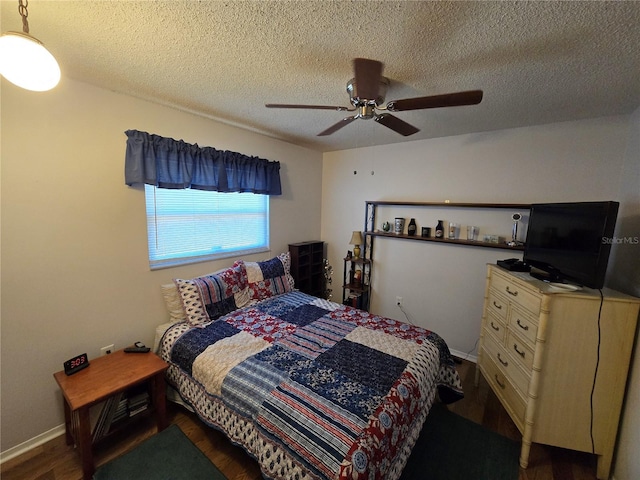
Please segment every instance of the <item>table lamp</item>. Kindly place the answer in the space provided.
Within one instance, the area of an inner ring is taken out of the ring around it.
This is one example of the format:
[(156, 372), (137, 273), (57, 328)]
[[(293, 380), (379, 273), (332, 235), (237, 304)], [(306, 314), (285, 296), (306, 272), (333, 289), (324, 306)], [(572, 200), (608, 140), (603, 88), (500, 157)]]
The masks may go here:
[(360, 256), (361, 251), (360, 247), (363, 243), (363, 239), (362, 235), (360, 231), (353, 231), (351, 239), (349, 243), (350, 245), (354, 245), (353, 253), (355, 258), (359, 258)]

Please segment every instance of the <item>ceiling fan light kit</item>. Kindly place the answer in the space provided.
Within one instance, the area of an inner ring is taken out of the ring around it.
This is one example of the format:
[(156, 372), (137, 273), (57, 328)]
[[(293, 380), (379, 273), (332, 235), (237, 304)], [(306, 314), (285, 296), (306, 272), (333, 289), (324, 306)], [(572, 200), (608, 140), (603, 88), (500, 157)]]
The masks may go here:
[(395, 112), (435, 108), (472, 105), (479, 104), (482, 100), (483, 94), (482, 90), (473, 90), (454, 93), (404, 99), (390, 101), (384, 106), (386, 93), (390, 83), (389, 79), (382, 76), (383, 66), (382, 62), (361, 58), (354, 58), (353, 63), (355, 77), (348, 81), (346, 89), (350, 97), (352, 108), (337, 106), (286, 104), (266, 104), (266, 108), (317, 109), (357, 112), (353, 115), (345, 118), (321, 132), (317, 136), (330, 135), (357, 119), (373, 119), (378, 123), (404, 136), (409, 136), (417, 133), (419, 129), (395, 116), (388, 113), (378, 113), (378, 111)]
[(59, 82), (61, 74), (59, 66), (52, 54), (46, 49), (43, 43), (29, 34), (28, 15), (27, 7), (28, 1), (19, 0), (19, 12), (22, 17), (23, 27), (23, 33), (8, 31), (0, 37), (0, 74), (9, 81), (22, 88), (34, 91), (46, 91), (55, 87)]

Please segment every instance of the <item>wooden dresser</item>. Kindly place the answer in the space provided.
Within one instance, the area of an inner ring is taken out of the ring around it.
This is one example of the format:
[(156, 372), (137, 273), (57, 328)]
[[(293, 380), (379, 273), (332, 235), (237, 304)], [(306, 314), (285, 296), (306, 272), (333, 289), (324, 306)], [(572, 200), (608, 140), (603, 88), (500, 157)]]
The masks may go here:
[(523, 435), (520, 462), (521, 467), (526, 468), (532, 442), (598, 454), (597, 475), (598, 479), (608, 479), (610, 471), (640, 305), (640, 299), (607, 289), (601, 291), (586, 288), (578, 291), (558, 293), (557, 289), (524, 273), (507, 271), (495, 265), (489, 265), (486, 286), (476, 376), (476, 385), (481, 372)]

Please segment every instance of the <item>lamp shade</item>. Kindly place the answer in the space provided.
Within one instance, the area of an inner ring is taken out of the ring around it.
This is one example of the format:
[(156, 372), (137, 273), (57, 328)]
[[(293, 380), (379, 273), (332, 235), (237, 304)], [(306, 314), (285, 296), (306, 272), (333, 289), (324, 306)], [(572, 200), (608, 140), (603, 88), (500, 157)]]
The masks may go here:
[(58, 84), (61, 74), (59, 66), (53, 55), (49, 52), (39, 40), (25, 33), (13, 32), (7, 32), (0, 37), (0, 74), (19, 87), (34, 91), (44, 91), (52, 89)]
[(363, 243), (363, 239), (362, 235), (360, 231), (353, 231), (351, 239), (349, 243), (351, 245), (362, 245)]

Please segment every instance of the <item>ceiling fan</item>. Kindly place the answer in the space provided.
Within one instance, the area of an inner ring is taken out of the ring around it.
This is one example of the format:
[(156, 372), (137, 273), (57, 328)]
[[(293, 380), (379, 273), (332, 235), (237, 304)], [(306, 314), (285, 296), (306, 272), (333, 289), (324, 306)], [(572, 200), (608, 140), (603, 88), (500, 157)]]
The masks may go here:
[(390, 101), (384, 106), (386, 92), (390, 82), (386, 77), (382, 76), (383, 64), (379, 61), (355, 57), (353, 61), (355, 77), (347, 82), (346, 90), (350, 97), (352, 107), (321, 105), (283, 104), (266, 104), (266, 108), (317, 109), (343, 111), (358, 111), (354, 115), (345, 118), (318, 134), (318, 136), (325, 136), (333, 133), (357, 119), (372, 119), (404, 136), (408, 136), (417, 133), (419, 129), (395, 116), (388, 113), (380, 113), (376, 111), (396, 112), (434, 108), (473, 105), (480, 103), (483, 96), (482, 90), (473, 90), (454, 93), (404, 99)]

